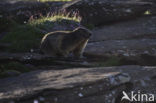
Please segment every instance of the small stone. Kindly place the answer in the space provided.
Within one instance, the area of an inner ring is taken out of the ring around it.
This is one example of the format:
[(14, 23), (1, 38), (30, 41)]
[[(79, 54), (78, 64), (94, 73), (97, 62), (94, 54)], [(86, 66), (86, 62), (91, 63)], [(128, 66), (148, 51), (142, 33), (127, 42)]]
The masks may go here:
[(88, 65), (89, 63), (86, 61), (85, 60), (82, 64), (84, 65)]
[(115, 91), (112, 91), (112, 94), (115, 94)]
[(39, 101), (38, 100), (34, 100), (34, 102), (32, 103), (39, 103)]
[(144, 80), (140, 80), (141, 85), (144, 87), (146, 86), (146, 84)]
[(90, 90), (92, 87), (93, 86), (89, 86)]
[(83, 94), (81, 93), (78, 94), (79, 97), (83, 97)]
[(39, 97), (40, 102), (41, 101), (45, 101), (45, 98), (43, 97)]
[(34, 49), (31, 49), (30, 52), (33, 53), (34, 51)]
[(120, 81), (120, 83), (124, 83), (129, 82), (131, 78), (130, 77), (128, 74), (124, 73), (122, 75), (118, 77)]
[(113, 96), (111, 95), (113, 94), (109, 94), (109, 97)]
[(127, 53), (124, 53), (123, 55), (129, 57), (127, 56), (131, 56)]
[(16, 103), (14, 101), (10, 101), (9, 103)]
[(56, 98), (55, 96), (54, 101), (57, 102), (58, 100), (57, 96)]
[(127, 13), (131, 13), (133, 11), (131, 9), (127, 9), (125, 10)]
[(110, 84), (117, 84), (117, 83), (114, 77), (111, 77), (110, 80)]
[(148, 51), (144, 51), (144, 54), (149, 54), (149, 52)]

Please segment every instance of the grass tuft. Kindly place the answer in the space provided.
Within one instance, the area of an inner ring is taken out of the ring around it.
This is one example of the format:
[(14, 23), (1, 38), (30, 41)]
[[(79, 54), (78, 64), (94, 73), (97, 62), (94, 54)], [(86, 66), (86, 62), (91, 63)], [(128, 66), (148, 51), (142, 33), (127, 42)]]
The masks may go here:
[(29, 68), (22, 64), (18, 62), (9, 62), (11, 63), (0, 64), (0, 78), (2, 78), (12, 76), (16, 76), (22, 74), (20, 73), (28, 72), (32, 69), (30, 68)]
[(112, 57), (114, 56), (111, 57), (107, 60), (103, 62), (100, 62), (96, 65), (101, 67), (110, 66), (120, 66), (121, 64), (121, 58), (117, 57)]

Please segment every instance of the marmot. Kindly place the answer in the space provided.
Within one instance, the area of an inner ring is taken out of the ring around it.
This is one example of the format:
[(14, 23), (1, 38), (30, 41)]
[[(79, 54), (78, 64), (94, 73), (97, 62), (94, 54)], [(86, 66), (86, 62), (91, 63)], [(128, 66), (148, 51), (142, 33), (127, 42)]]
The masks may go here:
[(41, 52), (45, 54), (45, 55), (54, 56), (59, 56), (68, 57), (71, 52), (74, 56), (75, 57), (82, 57), (82, 55), (83, 51), (86, 46), (87, 43), (89, 39), (92, 34), (89, 30), (81, 27), (76, 28), (75, 30), (71, 31), (58, 31), (49, 33), (45, 35), (42, 39), (40, 48)]

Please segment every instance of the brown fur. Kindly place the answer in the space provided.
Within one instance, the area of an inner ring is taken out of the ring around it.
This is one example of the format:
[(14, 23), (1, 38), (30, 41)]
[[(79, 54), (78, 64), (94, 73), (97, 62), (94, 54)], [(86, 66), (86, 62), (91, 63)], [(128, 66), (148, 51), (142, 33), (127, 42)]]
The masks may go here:
[(84, 28), (79, 27), (72, 31), (58, 31), (49, 33), (44, 36), (41, 42), (40, 50), (46, 55), (55, 56), (61, 56), (65, 57), (69, 56), (70, 52), (71, 54), (72, 52), (75, 57), (79, 57), (81, 56), (86, 45), (90, 36), (91, 36), (91, 32), (88, 30)]

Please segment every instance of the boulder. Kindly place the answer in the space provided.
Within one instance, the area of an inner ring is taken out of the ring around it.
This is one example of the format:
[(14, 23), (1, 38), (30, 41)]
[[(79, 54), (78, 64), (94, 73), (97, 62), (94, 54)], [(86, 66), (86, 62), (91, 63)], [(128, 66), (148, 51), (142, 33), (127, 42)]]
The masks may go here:
[(127, 1), (119, 0), (76, 0), (69, 4), (69, 3), (64, 6), (63, 6), (62, 10), (64, 10), (71, 13), (79, 13), (79, 14), (82, 18), (81, 23), (88, 26), (89, 25), (91, 24), (96, 25), (102, 25), (108, 23), (125, 20), (127, 20), (138, 17), (138, 16), (143, 15), (146, 10), (151, 6), (151, 3), (147, 2), (136, 1), (126, 0)]
[(13, 19), (21, 23), (26, 23), (31, 17), (31, 19), (35, 19), (43, 16), (52, 15), (52, 13), (56, 12), (62, 5), (66, 3), (67, 2), (44, 2), (30, 1), (16, 0), (12, 1), (14, 0), (5, 0), (7, 1), (0, 2), (0, 16), (5, 18)]
[(130, 66), (118, 66), (120, 67), (116, 67), (82, 68), (74, 68), (62, 70), (39, 70), (28, 73), (22, 74), (21, 75), (17, 77), (11, 78), (0, 79), (0, 102), (3, 103), (13, 102), (28, 103), (34, 102), (36, 101), (62, 103), (98, 103), (121, 103), (122, 92), (124, 91), (128, 93), (135, 89), (137, 93), (139, 88), (141, 92), (148, 93), (154, 93), (154, 91), (156, 84), (155, 85), (156, 68), (154, 67)]
[[(96, 28), (93, 30), (93, 34), (85, 50), (85, 55), (97, 57), (104, 57), (107, 55), (113, 55), (124, 56), (127, 58), (133, 58), (134, 61), (138, 61), (137, 62), (132, 64), (151, 65), (156, 65), (154, 62), (156, 54), (156, 24), (155, 26), (156, 21), (156, 17), (154, 16), (146, 16), (148, 17), (144, 17), (129, 21), (117, 23), (112, 25), (109, 25), (98, 28)], [(145, 60), (145, 62), (144, 62), (141, 61)], [(143, 63), (138, 63), (139, 62), (141, 62)], [(138, 58), (139, 56), (139, 60)]]
[(85, 53), (88, 54), (92, 55), (105, 56), (107, 54), (119, 55), (130, 56), (137, 56), (141, 54), (154, 55), (156, 55), (156, 39), (136, 39), (132, 40), (110, 40), (98, 42), (88, 43), (87, 48), (86, 46)]
[(93, 34), (90, 40), (90, 42), (97, 42), (109, 40), (121, 40), (138, 39), (155, 39), (156, 37), (156, 16), (148, 16), (146, 17), (142, 17), (134, 20), (122, 22), (111, 25), (106, 25), (99, 28), (97, 28), (93, 29)]

